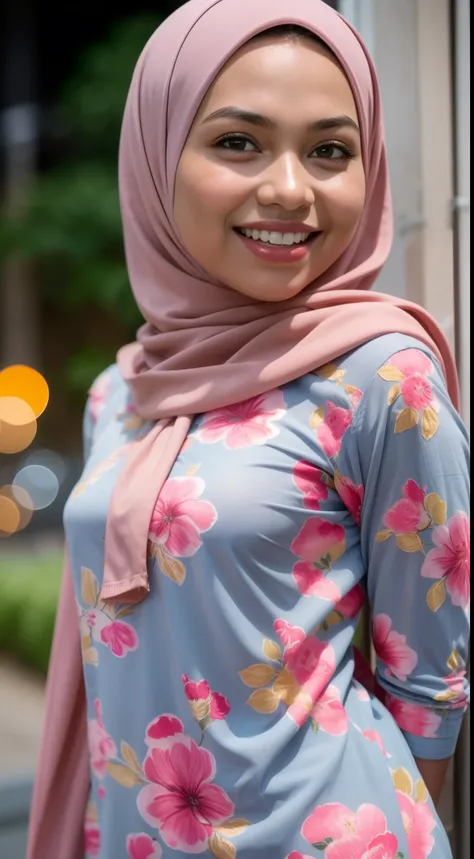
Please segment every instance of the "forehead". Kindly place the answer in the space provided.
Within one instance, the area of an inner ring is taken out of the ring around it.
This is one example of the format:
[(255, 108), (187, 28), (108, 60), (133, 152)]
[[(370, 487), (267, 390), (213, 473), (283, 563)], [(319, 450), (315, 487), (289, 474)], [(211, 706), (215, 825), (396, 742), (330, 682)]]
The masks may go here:
[(209, 112), (224, 106), (232, 105), (267, 113), (271, 111), (277, 115), (284, 109), (288, 115), (289, 107), (293, 117), (305, 122), (321, 118), (320, 113), (326, 115), (343, 113), (357, 119), (357, 108), (350, 84), (344, 71), (331, 51), (317, 41), (310, 38), (285, 38), (273, 36), (263, 36), (245, 44), (227, 62), (212, 83), (198, 111), (197, 121)]

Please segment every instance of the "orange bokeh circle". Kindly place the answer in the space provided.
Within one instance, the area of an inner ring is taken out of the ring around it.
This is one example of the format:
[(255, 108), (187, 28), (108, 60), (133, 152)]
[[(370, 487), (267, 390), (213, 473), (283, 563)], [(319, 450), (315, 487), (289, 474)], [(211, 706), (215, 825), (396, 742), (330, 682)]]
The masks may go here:
[(37, 429), (37, 423), (34, 411), (28, 403), (16, 396), (0, 396), (0, 454), (14, 454), (24, 451), (31, 443), (35, 437)]
[(39, 372), (28, 366), (24, 365), (10, 365), (0, 372), (0, 398), (5, 397), (12, 397), (20, 399), (29, 405), (33, 412), (37, 419), (45, 410), (49, 400), (49, 389), (46, 381)]
[(10, 536), (22, 530), (28, 525), (32, 518), (33, 512), (33, 505), (28, 493), (24, 490), (19, 491), (19, 487), (14, 487), (10, 485), (6, 485), (0, 488), (0, 537)]

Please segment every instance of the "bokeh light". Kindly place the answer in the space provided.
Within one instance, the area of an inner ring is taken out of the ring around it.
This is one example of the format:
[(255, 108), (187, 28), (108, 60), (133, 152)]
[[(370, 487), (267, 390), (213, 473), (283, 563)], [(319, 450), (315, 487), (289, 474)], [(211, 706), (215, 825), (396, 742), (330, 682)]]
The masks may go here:
[(37, 423), (35, 414), (30, 404), (16, 396), (0, 396), (0, 453), (7, 454), (13, 454), (18, 453), (26, 449), (34, 439), (37, 431)]
[[(14, 455), (23, 452), (30, 446), (36, 435), (37, 429), (37, 420), (43, 413), (49, 401), (49, 389), (46, 381), (39, 372), (25, 365), (12, 365), (0, 371), (0, 454)], [(43, 509), (51, 504), (57, 496), (64, 473), (64, 464), (61, 458), (48, 451), (40, 451), (37, 455), (31, 454), (15, 476), (11, 484), (0, 487), (0, 537), (8, 537), (24, 529), (30, 522), (34, 511)]]
[(46, 381), (39, 372), (25, 365), (11, 365), (0, 372), (0, 398), (17, 398), (28, 404), (33, 412), (37, 419), (45, 410), (49, 400), (49, 389)]
[(20, 487), (15, 488), (11, 485), (7, 485), (0, 488), (0, 537), (4, 537), (9, 536), (22, 530), (28, 525), (32, 518), (33, 514), (33, 506), (30, 498), (27, 492)]
[(56, 499), (59, 489), (59, 482), (57, 477), (51, 469), (45, 466), (36, 464), (24, 466), (16, 475), (12, 484), (13, 492), (16, 500), (21, 504), (21, 496), (23, 492), (31, 499), (31, 503), (34, 510), (42, 510), (49, 506)]

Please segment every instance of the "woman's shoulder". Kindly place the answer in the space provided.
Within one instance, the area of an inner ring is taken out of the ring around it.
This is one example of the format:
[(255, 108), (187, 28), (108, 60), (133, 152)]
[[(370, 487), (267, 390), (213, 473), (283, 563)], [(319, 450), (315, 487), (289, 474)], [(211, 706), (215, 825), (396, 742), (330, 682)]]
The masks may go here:
[(433, 372), (435, 366), (439, 369), (436, 357), (426, 344), (417, 339), (401, 333), (389, 333), (372, 339), (362, 344), (343, 356), (337, 364), (339, 369), (362, 391), (366, 390), (374, 378), (378, 376), (383, 377), (393, 375), (393, 381), (400, 381), (406, 371), (413, 373), (425, 373), (430, 367)]

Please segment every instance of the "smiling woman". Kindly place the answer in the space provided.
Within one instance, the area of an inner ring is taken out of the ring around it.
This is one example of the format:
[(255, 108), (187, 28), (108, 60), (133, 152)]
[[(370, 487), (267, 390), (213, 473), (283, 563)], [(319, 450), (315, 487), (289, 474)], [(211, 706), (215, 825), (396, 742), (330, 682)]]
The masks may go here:
[(193, 123), (181, 157), (176, 177), (174, 209), (177, 232), (190, 255), (217, 280), (253, 299), (275, 302), (295, 296), (329, 268), (348, 246), (356, 230), (364, 206), (365, 180), (356, 104), (346, 75), (332, 53), (320, 41), (301, 29), (276, 28), (248, 42), (228, 62), (206, 96)]
[[(138, 60), (125, 109), (120, 150), (120, 193), (127, 263), (132, 290), (147, 323), (93, 386), (85, 411), (85, 471), (67, 503), (64, 515), (68, 554), (51, 664), (45, 734), (35, 790), (28, 859), (64, 859), (211, 856), (215, 859), (299, 859), (324, 854), (324, 859), (448, 859), (451, 850), (434, 806), (467, 702), (468, 587), (468, 448), (465, 430), (456, 412), (459, 391), (452, 356), (436, 323), (423, 309), (370, 290), (385, 262), (391, 245), (391, 210), (379, 89), (371, 60), (355, 31), (319, 0), (276, 0), (191, 0), (154, 33)], [(373, 617), (378, 674), (375, 679), (354, 648), (354, 633), (366, 599)]]

